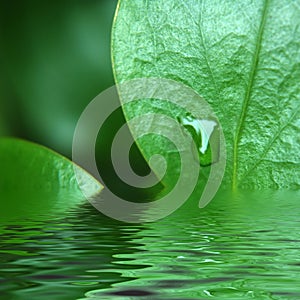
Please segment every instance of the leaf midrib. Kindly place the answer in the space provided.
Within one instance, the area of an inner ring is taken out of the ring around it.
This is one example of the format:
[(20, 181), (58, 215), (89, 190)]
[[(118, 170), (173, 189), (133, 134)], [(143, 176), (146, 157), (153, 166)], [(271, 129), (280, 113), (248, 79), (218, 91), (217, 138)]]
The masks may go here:
[(259, 29), (256, 42), (256, 46), (251, 67), (249, 81), (243, 102), (242, 109), (238, 122), (236, 132), (234, 137), (233, 150), (233, 161), (232, 184), (232, 188), (235, 189), (237, 188), (237, 179), (238, 157), (238, 146), (241, 136), (249, 103), (251, 96), (253, 86), (257, 71), (258, 62), (261, 49), (261, 45), (265, 24), (269, 2), (269, 0), (265, 0), (263, 8), (261, 20)]

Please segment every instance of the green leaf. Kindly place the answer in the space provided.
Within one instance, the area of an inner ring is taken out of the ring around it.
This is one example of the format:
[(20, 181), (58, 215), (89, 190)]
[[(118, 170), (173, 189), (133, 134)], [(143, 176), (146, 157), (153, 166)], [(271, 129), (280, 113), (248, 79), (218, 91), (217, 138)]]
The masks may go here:
[[(300, 188), (300, 142), (299, 133), (300, 129), (299, 114), (300, 92), (300, 6), (299, 1), (258, 1), (216, 1), (140, 0), (125, 1), (120, 0), (113, 28), (112, 43), (112, 51), (116, 81), (121, 82), (134, 78), (152, 77), (167, 78), (182, 82), (194, 89), (212, 106), (223, 127), (227, 146), (227, 164), (224, 182), (234, 187), (263, 188)], [(137, 111), (125, 109), (126, 116), (136, 115)], [(150, 111), (156, 103), (147, 102)], [(148, 151), (140, 144), (143, 152)], [(163, 107), (167, 112), (169, 107)]]
[(79, 204), (86, 203), (86, 199), (81, 192), (76, 179), (74, 169), (78, 170), (78, 173), (85, 184), (89, 186), (91, 196), (100, 192), (102, 187), (98, 181), (70, 161), (56, 153), (44, 147), (28, 142), (11, 138), (0, 138), (0, 159), (1, 163), (0, 176), (0, 220), (24, 218), (35, 216), (41, 217), (58, 216), (67, 210)]

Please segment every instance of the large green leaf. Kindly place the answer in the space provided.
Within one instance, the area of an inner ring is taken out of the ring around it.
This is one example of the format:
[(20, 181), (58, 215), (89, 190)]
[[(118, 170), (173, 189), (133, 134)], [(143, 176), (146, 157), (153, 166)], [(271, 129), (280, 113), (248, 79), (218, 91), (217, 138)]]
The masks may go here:
[[(113, 28), (112, 49), (115, 76), (118, 83), (134, 78), (156, 77), (173, 79), (184, 83), (192, 88), (211, 104), (223, 127), (227, 145), (227, 165), (224, 182), (233, 186), (261, 188), (300, 188), (300, 145), (299, 132), (300, 128), (299, 115), (300, 85), (300, 2), (287, 0), (279, 1), (257, 0), (235, 1), (155, 0), (136, 0), (128, 1), (120, 0)], [(141, 107), (124, 109), (128, 118), (138, 114)], [(146, 110), (158, 110), (156, 101), (148, 101)], [(152, 142), (140, 143), (141, 151), (146, 153)], [(159, 108), (167, 113), (171, 110), (162, 104)], [(154, 145), (168, 152), (163, 143)]]
[(1, 163), (0, 172), (0, 219), (3, 220), (22, 218), (26, 218), (31, 216), (46, 217), (58, 215), (79, 204), (86, 203), (86, 199), (81, 192), (76, 179), (74, 169), (80, 178), (90, 189), (90, 196), (94, 195), (100, 192), (102, 187), (94, 178), (67, 159), (52, 151), (44, 147), (28, 142), (11, 138), (0, 138), (0, 159)]

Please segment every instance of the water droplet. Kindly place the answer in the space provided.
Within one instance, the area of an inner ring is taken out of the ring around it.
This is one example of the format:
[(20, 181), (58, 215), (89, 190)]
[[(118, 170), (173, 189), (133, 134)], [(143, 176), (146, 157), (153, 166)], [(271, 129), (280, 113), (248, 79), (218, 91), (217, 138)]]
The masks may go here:
[(200, 161), (200, 166), (208, 166), (217, 161), (219, 156), (219, 138), (218, 129), (219, 127), (217, 121), (213, 119), (199, 119), (195, 118), (192, 114), (187, 114), (183, 117), (178, 117), (177, 119), (180, 124), (189, 132), (193, 139), (197, 149), (197, 153), (194, 153), (195, 159)]

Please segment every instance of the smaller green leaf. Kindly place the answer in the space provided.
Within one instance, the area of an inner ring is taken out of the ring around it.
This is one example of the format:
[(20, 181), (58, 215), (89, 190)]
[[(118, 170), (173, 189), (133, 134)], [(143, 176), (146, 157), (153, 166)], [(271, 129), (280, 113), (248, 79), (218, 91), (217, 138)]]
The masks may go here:
[(67, 210), (79, 204), (85, 203), (86, 199), (80, 189), (75, 176), (75, 169), (81, 180), (89, 187), (91, 196), (98, 194), (103, 188), (101, 184), (84, 170), (62, 156), (42, 146), (21, 140), (10, 138), (0, 138), (0, 160), (1, 164), (0, 171), (0, 219), (3, 220), (25, 218), (34, 216), (41, 217), (58, 216)]

